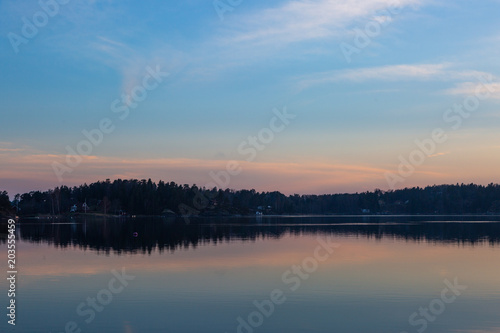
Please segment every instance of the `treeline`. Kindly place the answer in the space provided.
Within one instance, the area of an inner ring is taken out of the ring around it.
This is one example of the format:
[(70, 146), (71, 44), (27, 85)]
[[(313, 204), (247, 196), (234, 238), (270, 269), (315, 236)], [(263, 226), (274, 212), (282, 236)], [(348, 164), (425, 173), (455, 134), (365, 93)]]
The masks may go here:
[(14, 213), (25, 216), (43, 214), (52, 215), (87, 212), (121, 215), (190, 215), (211, 216), (261, 213), (266, 214), (477, 214), (500, 213), (500, 184), (490, 184), (486, 186), (472, 184), (436, 185), (423, 188), (417, 187), (391, 191), (376, 190), (369, 192), (350, 194), (308, 195), (285, 195), (279, 192), (258, 192), (254, 190), (209, 189), (160, 181), (156, 183), (149, 180), (123, 180), (119, 179), (112, 182), (108, 180), (74, 187), (61, 186), (44, 192), (34, 191), (15, 196), (14, 201), (10, 203), (6, 192), (0, 192), (0, 211)]
[(8, 193), (5, 191), (0, 191), (0, 216), (3, 215), (7, 215), (12, 213), (13, 211), (11, 203), (9, 199)]

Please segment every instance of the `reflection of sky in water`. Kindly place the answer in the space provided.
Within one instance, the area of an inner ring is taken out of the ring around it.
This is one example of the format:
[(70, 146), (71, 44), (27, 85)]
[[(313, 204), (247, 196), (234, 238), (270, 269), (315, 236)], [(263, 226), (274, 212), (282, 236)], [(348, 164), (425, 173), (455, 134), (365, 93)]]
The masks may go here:
[[(259, 238), (252, 241), (233, 240), (226, 242), (198, 244), (197, 248), (179, 249), (172, 253), (154, 251), (150, 254), (120, 254), (97, 255), (96, 251), (70, 247), (63, 249), (44, 243), (36, 244), (23, 241), (18, 244), (19, 267), (17, 332), (63, 332), (66, 321), (75, 321), (84, 332), (236, 332), (238, 316), (245, 317), (256, 309), (252, 301), (269, 299), (270, 292), (277, 288), (283, 290), (287, 299), (284, 304), (276, 306), (274, 313), (254, 332), (416, 332), (418, 327), (408, 325), (408, 319), (411, 314), (440, 295), (445, 279), (452, 281), (455, 277), (469, 288), (454, 302), (446, 306), (446, 311), (428, 326), (427, 332), (500, 332), (500, 292), (500, 247), (483, 243), (472, 246), (423, 241), (409, 242), (388, 237), (380, 239), (342, 235), (331, 236), (341, 245), (294, 293), (280, 278), (284, 272), (313, 254), (318, 243), (314, 234), (296, 235), (286, 233), (279, 238)], [(76, 313), (76, 307), (88, 297), (94, 297), (113, 277), (111, 269), (121, 270), (122, 266), (136, 278), (120, 293), (113, 296), (113, 301), (88, 325)], [(0, 286), (4, 291), (7, 283), (2, 281)], [(5, 320), (0, 325), (3, 331), (6, 326)]]

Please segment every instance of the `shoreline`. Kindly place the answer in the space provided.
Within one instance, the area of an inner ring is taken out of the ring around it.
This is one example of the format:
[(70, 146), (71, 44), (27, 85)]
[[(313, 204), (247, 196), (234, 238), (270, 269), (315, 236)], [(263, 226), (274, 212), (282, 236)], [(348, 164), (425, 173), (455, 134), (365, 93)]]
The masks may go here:
[(244, 215), (240, 214), (203, 215), (121, 215), (97, 213), (79, 213), (75, 214), (66, 214), (48, 215), (44, 214), (24, 216), (6, 215), (0, 215), (0, 219), (44, 220), (55, 219), (61, 219), (77, 217), (107, 218), (120, 219), (133, 219), (156, 218), (165, 218), (169, 219), (186, 218), (200, 219), (221, 218), (253, 218), (257, 219), (270, 218), (300, 218), (304, 217), (311, 218), (330, 218), (334, 217), (343, 218), (393, 218), (416, 217), (500, 217), (500, 214), (496, 213), (470, 214), (280, 214), (258, 215), (248, 214)]

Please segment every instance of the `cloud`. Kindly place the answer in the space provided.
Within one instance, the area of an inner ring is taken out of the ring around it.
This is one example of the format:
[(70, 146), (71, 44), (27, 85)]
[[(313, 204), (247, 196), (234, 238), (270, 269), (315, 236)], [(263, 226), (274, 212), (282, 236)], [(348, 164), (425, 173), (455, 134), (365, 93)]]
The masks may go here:
[(490, 77), (491, 74), (483, 72), (471, 70), (454, 70), (452, 63), (439, 63), (437, 64), (409, 64), (391, 65), (375, 67), (330, 71), (317, 73), (300, 77), (297, 81), (297, 85), (298, 89), (305, 89), (311, 86), (346, 81), (356, 82), (375, 81), (389, 81), (393, 82), (402, 81), (449, 81), (460, 80), (483, 77)]
[(455, 95), (474, 96), (477, 92), (486, 94), (487, 92), (491, 93), (490, 98), (496, 99), (500, 99), (500, 83), (495, 82), (487, 83), (483, 83), (479, 81), (477, 82), (467, 82), (459, 84), (455, 87), (444, 91), (448, 94)]
[(19, 152), (24, 151), (30, 147), (22, 146), (24, 147), (14, 147), (14, 143), (10, 142), (4, 142), (0, 141), (0, 154), (7, 153)]
[(182, 52), (173, 48), (165, 42), (161, 42), (150, 47), (144, 48), (133, 47), (116, 39), (100, 35), (94, 39), (89, 40), (87, 45), (91, 52), (87, 55), (91, 58), (96, 59), (102, 63), (118, 71), (122, 77), (122, 90), (129, 95), (134, 87), (142, 85), (142, 81), (146, 73), (146, 67), (154, 68), (159, 65), (162, 71), (171, 73), (181, 70), (187, 63), (189, 57)]
[[(306, 194), (340, 193), (372, 190), (376, 188), (387, 189), (385, 173), (397, 170), (397, 165), (389, 164), (375, 164), (323, 162), (307, 159), (292, 162), (282, 161), (261, 161), (257, 162), (237, 161), (242, 170), (238, 175), (228, 177), (224, 175), (228, 161), (190, 158), (152, 158), (92, 156), (83, 157), (82, 163), (71, 172), (64, 175), (64, 183), (59, 182), (52, 168), (53, 161), (64, 163), (65, 155), (26, 149), (22, 152), (9, 152), (0, 155), (2, 159), (2, 169), (0, 169), (0, 189), (9, 191), (10, 195), (37, 190), (45, 190), (62, 185), (74, 186), (106, 179), (145, 179), (173, 181), (179, 184), (195, 184), (199, 186), (239, 189), (255, 189), (259, 191), (273, 191), (278, 190), (286, 194), (300, 193)], [(423, 186), (433, 183), (455, 182), (456, 178), (469, 181), (470, 176), (464, 177), (467, 168), (472, 169), (477, 165), (469, 165), (465, 162), (457, 169), (455, 160), (435, 159), (440, 161), (419, 168), (411, 179), (404, 186)], [(495, 179), (496, 169), (491, 166), (481, 171), (480, 176), (473, 176), (470, 182), (488, 183)], [(478, 152), (478, 160), (485, 152)]]
[(260, 8), (249, 13), (245, 11), (240, 7), (229, 15), (222, 25), (199, 46), (205, 51), (199, 53), (204, 56), (197, 59), (194, 68), (190, 68), (190, 77), (195, 79), (206, 78), (212, 78), (226, 71), (256, 64), (267, 64), (271, 61), (275, 62), (279, 59), (290, 59), (294, 61), (303, 56), (331, 55), (339, 52), (338, 43), (347, 36), (352, 34), (352, 28), (365, 25), (369, 21), (385, 22), (396, 19), (395, 15), (390, 16), (386, 14), (388, 10), (397, 9), (401, 13), (407, 8), (416, 8), (428, 0), (296, 0), (285, 2), (279, 5), (268, 3), (266, 8)]
[[(92, 156), (85, 156), (81, 164), (70, 173), (64, 174), (64, 184), (72, 186), (104, 179), (128, 179), (133, 178), (172, 181), (183, 184), (196, 184), (200, 186), (230, 188), (236, 189), (247, 188), (254, 188), (261, 191), (273, 191), (278, 189), (286, 193), (310, 193), (329, 188), (328, 192), (347, 191), (351, 188), (377, 187), (384, 182), (385, 169), (364, 165), (357, 165), (326, 163), (307, 161), (299, 163), (277, 162), (256, 162), (238, 161), (243, 172), (230, 178), (228, 183), (224, 185), (225, 178), (220, 176), (221, 181), (213, 180), (226, 169), (228, 161), (179, 158), (153, 158), (147, 159)], [(33, 151), (22, 153), (14, 153), (3, 155), (2, 163), (4, 167), (0, 171), (0, 187), (6, 188), (12, 194), (22, 191), (41, 190), (61, 185), (58, 181), (52, 169), (52, 162), (57, 161), (63, 163), (67, 156)]]
[(426, 156), (429, 158), (437, 157), (450, 154), (450, 152), (440, 152), (442, 153), (438, 153)]
[[(185, 54), (171, 45), (160, 30), (152, 31), (149, 25), (142, 20), (128, 20), (124, 25), (124, 21), (136, 15), (133, 10), (134, 5), (129, 6), (121, 2), (109, 0), (90, 0), (82, 1), (71, 1), (60, 8), (56, 17), (52, 18), (46, 27), (39, 29), (44, 32), (36, 36), (39, 43), (44, 46), (44, 52), (56, 52), (68, 58), (72, 62), (82, 60), (94, 70), (93, 63), (109, 67), (121, 75), (121, 82), (118, 88), (128, 93), (141, 81), (145, 74), (145, 68), (159, 66), (165, 71), (173, 73), (180, 70), (188, 63), (189, 57)], [(37, 2), (31, 1), (32, 5), (28, 8), (23, 9), (27, 5), (12, 5), (6, 8), (13, 15), (22, 9), (32, 16), (34, 12), (41, 10)], [(143, 6), (139, 2), (136, 6)], [(155, 14), (160, 14), (153, 10)]]
[(232, 27), (236, 32), (229, 34), (225, 39), (227, 43), (268, 44), (281, 45), (285, 44), (333, 37), (342, 35), (349, 26), (355, 21), (368, 18), (387, 19), (378, 14), (378, 11), (394, 8), (415, 7), (423, 2), (418, 0), (338, 0), (299, 0), (288, 2), (279, 7), (265, 9), (252, 14), (239, 16)]
[(374, 80), (395, 81), (411, 79), (411, 80), (416, 79), (428, 80), (437, 76), (442, 76), (445, 69), (450, 66), (447, 64), (423, 64), (421, 65), (396, 65), (359, 69), (338, 71), (333, 75), (335, 80), (363, 81), (368, 80)]
[(22, 151), (25, 149), (17, 148), (0, 148), (0, 153), (3, 152), (15, 152)]

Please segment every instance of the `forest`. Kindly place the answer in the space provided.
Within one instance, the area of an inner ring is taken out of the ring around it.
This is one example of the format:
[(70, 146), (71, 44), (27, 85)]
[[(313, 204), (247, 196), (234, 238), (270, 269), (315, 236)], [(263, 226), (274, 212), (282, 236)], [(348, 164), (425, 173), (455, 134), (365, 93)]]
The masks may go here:
[(473, 184), (439, 185), (384, 191), (379, 189), (360, 193), (352, 193), (316, 195), (286, 195), (279, 192), (258, 192), (254, 190), (210, 189), (161, 181), (157, 183), (150, 180), (124, 180), (118, 179), (113, 181), (107, 180), (73, 187), (61, 186), (45, 191), (35, 191), (15, 195), (11, 202), (7, 192), (0, 190), (0, 212), (7, 216), (17, 215), (22, 216), (56, 215), (77, 214), (101, 214), (130, 216), (134, 215), (201, 216), (262, 215), (307, 214), (500, 214), (500, 184), (490, 184), (486, 186)]

